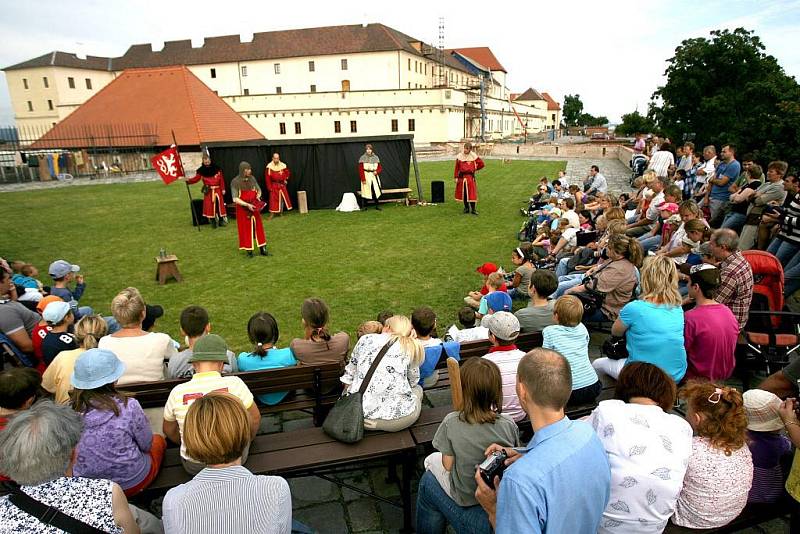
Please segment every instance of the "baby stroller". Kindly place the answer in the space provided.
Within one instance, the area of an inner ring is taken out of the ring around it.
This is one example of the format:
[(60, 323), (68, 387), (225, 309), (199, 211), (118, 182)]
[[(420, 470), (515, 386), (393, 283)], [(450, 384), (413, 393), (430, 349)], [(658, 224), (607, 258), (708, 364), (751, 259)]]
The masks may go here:
[(632, 185), (635, 179), (643, 175), (647, 165), (647, 158), (642, 154), (634, 154), (631, 159), (630, 164), (629, 164), (632, 170), (632, 173), (630, 179), (630, 184)]
[(784, 305), (784, 275), (782, 266), (776, 257), (764, 251), (752, 250), (742, 252), (751, 267), (754, 279), (753, 296), (748, 321), (743, 331), (744, 344), (739, 346), (737, 352), (737, 370), (742, 378), (745, 389), (749, 386), (750, 375), (754, 372), (764, 372), (768, 375), (782, 368), (789, 363), (789, 355), (800, 347), (800, 314), (787, 311)]

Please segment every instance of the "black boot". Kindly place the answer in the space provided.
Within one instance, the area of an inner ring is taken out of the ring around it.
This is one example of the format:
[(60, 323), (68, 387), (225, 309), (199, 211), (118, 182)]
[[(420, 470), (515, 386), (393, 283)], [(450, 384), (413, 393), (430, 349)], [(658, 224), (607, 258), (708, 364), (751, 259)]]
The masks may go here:
[(466, 199), (465, 199), (463, 203), (464, 205), (463, 213), (467, 215), (470, 211), (469, 205)]
[(214, 218), (209, 219), (209, 220), (213, 229), (216, 229), (217, 227), (217, 220), (218, 219)]
[(260, 255), (265, 256), (271, 256), (271, 255), (268, 251), (266, 245), (259, 247)]
[(470, 210), (472, 215), (478, 215), (478, 213), (476, 210), (476, 204), (475, 202), (471, 202), (470, 205)]
[(247, 256), (250, 258), (254, 257), (254, 254), (252, 250), (248, 250), (247, 252)]
[(375, 209), (378, 211), (382, 211), (382, 210), (379, 204), (379, 202), (376, 198), (375, 203)]
[(221, 217), (219, 221), (219, 226), (222, 227), (227, 225), (228, 224), (227, 217)]

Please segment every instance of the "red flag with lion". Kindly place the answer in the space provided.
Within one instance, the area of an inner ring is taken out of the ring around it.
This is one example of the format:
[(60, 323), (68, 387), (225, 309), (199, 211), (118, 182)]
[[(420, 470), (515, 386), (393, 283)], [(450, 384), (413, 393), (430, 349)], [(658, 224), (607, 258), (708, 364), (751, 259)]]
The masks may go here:
[(150, 161), (153, 167), (158, 173), (166, 185), (168, 185), (173, 182), (184, 176), (183, 167), (181, 163), (179, 154), (176, 146), (172, 145), (170, 148), (152, 157)]

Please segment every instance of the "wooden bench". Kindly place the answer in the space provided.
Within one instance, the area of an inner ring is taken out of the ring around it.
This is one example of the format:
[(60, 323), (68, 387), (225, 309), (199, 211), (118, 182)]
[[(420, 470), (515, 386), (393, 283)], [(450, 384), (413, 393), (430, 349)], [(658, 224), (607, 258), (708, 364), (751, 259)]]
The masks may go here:
[[(379, 197), (379, 201), (384, 203), (389, 202), (400, 202), (407, 206), (409, 205), (409, 195), (412, 191), (411, 188), (407, 188), (384, 189), (381, 190), (381, 196)], [(386, 195), (402, 195), (397, 198), (386, 198)], [(362, 192), (356, 190), (356, 195), (360, 197)]]
[[(310, 411), (313, 415), (315, 425), (320, 427), (327, 412), (340, 396), (342, 386), (339, 379), (343, 368), (340, 364), (335, 363), (313, 366), (298, 366), (285, 368), (235, 373), (233, 375), (242, 379), (254, 395), (259, 395), (289, 391), (289, 395), (276, 405), (258, 405), (262, 414), (269, 414), (295, 410)], [(163, 381), (127, 384), (119, 388), (124, 391), (133, 395), (144, 408), (160, 407), (164, 406), (172, 389), (177, 385), (185, 382), (190, 379), (172, 379)]]

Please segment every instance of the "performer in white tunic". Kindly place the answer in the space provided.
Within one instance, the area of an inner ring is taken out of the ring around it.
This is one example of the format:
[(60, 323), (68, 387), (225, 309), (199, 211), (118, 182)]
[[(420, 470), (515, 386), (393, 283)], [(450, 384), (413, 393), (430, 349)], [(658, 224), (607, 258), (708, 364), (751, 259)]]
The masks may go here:
[(368, 198), (375, 200), (375, 209), (380, 211), (379, 202), (379, 198), (381, 195), (380, 175), (382, 171), (379, 157), (373, 152), (373, 148), (371, 144), (367, 144), (365, 153), (359, 159), (358, 166), (361, 183), (361, 196), (363, 203), (363, 207), (366, 208)]

